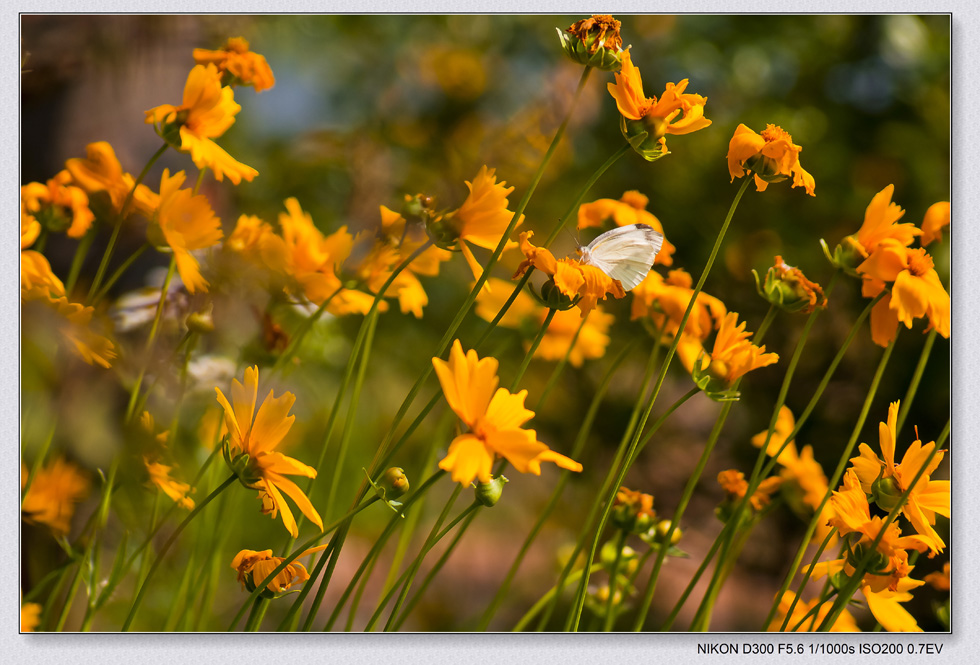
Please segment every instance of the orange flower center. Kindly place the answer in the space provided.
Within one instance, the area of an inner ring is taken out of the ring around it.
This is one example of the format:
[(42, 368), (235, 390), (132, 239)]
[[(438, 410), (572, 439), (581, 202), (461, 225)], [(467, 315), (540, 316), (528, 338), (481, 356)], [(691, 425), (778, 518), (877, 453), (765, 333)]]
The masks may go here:
[(768, 124), (765, 130), (761, 132), (760, 136), (768, 143), (783, 139), (792, 144), (792, 138), (790, 134), (786, 132), (780, 127), (772, 124)]
[(934, 262), (931, 256), (923, 249), (919, 249), (910, 251), (908, 257), (908, 269), (910, 273), (918, 277), (922, 277), (927, 273), (934, 268)]

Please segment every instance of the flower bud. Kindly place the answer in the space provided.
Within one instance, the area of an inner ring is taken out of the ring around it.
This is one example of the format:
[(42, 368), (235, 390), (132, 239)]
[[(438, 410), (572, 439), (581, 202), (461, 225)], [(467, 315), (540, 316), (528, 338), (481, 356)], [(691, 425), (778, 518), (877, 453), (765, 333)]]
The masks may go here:
[(501, 497), (503, 489), (503, 485), (510, 481), (502, 475), (491, 479), (488, 483), (477, 482), (475, 490), (475, 499), (484, 506), (489, 507), (494, 507)]
[(753, 270), (758, 294), (770, 303), (783, 309), (788, 312), (797, 312), (810, 313), (816, 309), (826, 307), (826, 298), (821, 287), (817, 284), (807, 279), (800, 269), (787, 265), (780, 256), (776, 254), (774, 266), (768, 269), (764, 285), (760, 285), (759, 275)]
[[(671, 521), (666, 519), (659, 522), (656, 526), (656, 532), (658, 537), (661, 541), (666, 538), (666, 534), (669, 529)], [(676, 545), (681, 539), (683, 535), (682, 529), (678, 526), (673, 531), (670, 538), (670, 545)]]
[(397, 498), (405, 494), (410, 488), (409, 480), (403, 469), (399, 467), (390, 467), (385, 472), (380, 479), (379, 484), (386, 492), (386, 497), (392, 499)]
[(621, 22), (608, 15), (593, 15), (592, 17), (578, 21), (571, 26), (564, 32), (557, 28), (562, 49), (573, 62), (605, 71), (617, 71), (621, 66), (620, 54), (622, 50), (622, 40), (620, 34)]
[(426, 230), (429, 237), (437, 247), (451, 251), (457, 251), (459, 241), (460, 231), (451, 214), (447, 214), (432, 218), (427, 218), (426, 225)]
[(215, 328), (212, 314), (213, 312), (213, 303), (209, 303), (206, 310), (198, 312), (193, 312), (184, 320), (188, 330), (201, 334), (206, 334), (214, 331)]
[(844, 238), (831, 255), (831, 253), (827, 244), (822, 238), (820, 242), (827, 260), (835, 267), (852, 276), (860, 277), (857, 267), (868, 257), (862, 245), (858, 241), (855, 235), (851, 235)]
[(886, 511), (892, 511), (898, 503), (903, 493), (894, 477), (878, 478), (872, 485), (872, 497), (877, 506)]
[(640, 534), (648, 531), (655, 522), (656, 512), (653, 507), (654, 496), (631, 490), (625, 487), (621, 487), (616, 496), (614, 505), (611, 515), (611, 521), (617, 527), (629, 533)]
[(647, 116), (638, 120), (634, 120), (621, 116), (620, 121), (620, 128), (623, 135), (634, 150), (647, 161), (653, 162), (670, 153), (663, 139), (667, 125), (663, 118)]
[(565, 311), (570, 309), (577, 304), (579, 298), (572, 298), (562, 292), (555, 283), (553, 277), (542, 285), (540, 297), (529, 286), (529, 290), (543, 306), (560, 311)]

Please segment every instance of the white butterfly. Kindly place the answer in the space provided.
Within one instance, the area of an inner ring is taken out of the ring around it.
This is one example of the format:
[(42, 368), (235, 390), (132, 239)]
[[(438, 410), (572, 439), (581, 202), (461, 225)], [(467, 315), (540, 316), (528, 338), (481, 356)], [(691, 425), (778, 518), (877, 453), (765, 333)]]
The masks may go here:
[(664, 236), (646, 224), (633, 224), (613, 229), (598, 236), (587, 247), (580, 247), (580, 263), (597, 267), (610, 277), (620, 281), (625, 291), (630, 291), (643, 281), (651, 268), (664, 240)]

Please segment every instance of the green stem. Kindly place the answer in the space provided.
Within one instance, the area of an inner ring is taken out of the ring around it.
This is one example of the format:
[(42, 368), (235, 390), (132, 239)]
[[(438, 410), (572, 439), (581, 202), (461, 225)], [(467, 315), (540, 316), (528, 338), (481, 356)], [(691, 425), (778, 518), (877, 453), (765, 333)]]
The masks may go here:
[(603, 624), (603, 632), (611, 632), (615, 623), (616, 613), (615, 609), (616, 603), (616, 594), (618, 582), (617, 578), (622, 559), (623, 548), (625, 547), (627, 531), (620, 529), (616, 539), (616, 555), (611, 569), (609, 573), (609, 592)]
[(286, 348), (273, 365), (272, 372), (282, 369), (295, 354), (300, 347), (304, 338), (322, 316), (333, 299), (344, 290), (343, 286), (339, 287), (322, 302), (314, 313), (302, 321), (290, 339)]
[(96, 294), (92, 302), (93, 306), (98, 305), (107, 294), (112, 287), (139, 256), (152, 246), (148, 241), (142, 245), (129, 256), (113, 273), (106, 281), (100, 290)]
[[(583, 574), (583, 570), (578, 570), (573, 572), (554, 586), (539, 599), (535, 604), (517, 623), (512, 630), (514, 632), (519, 632), (523, 631), (534, 617), (538, 615), (548, 604), (552, 603), (557, 599), (559, 589), (563, 589), (579, 580)], [(589, 573), (597, 572), (603, 568), (603, 563), (597, 563), (590, 566)]]
[[(815, 515), (819, 516), (832, 494), (833, 488), (838, 486), (865, 422), (882, 377), (894, 348), (898, 336), (897, 332), (883, 353), (857, 421), (847, 444), (836, 468), (828, 483), (828, 488), (821, 503), (815, 510)], [(809, 524), (804, 537), (777, 596), (781, 597), (795, 574), (816, 528), (817, 518), (815, 517)], [(791, 616), (799, 599), (797, 595), (787, 613), (787, 617)], [(771, 610), (767, 618), (766, 625), (770, 622), (775, 611)]]
[(168, 148), (170, 144), (164, 143), (162, 147), (151, 157), (135, 181), (133, 187), (129, 192), (121, 207), (106, 249), (89, 290), (86, 302), (91, 302), (95, 293), (97, 293), (114, 249), (115, 244), (136, 190), (148, 173), (150, 169)]
[(510, 389), (512, 393), (517, 390), (522, 379), (536, 350), (543, 339), (557, 311), (554, 309), (549, 309), (545, 319), (539, 329), (529, 348), (525, 354), (523, 361), (516, 374)]
[(919, 361), (917, 365), (905, 396), (902, 401), (897, 421), (896, 433), (901, 431), (907, 416), (915, 397), (925, 368), (929, 359), (937, 334), (937, 329), (932, 329), (928, 334), (920, 355)]
[(22, 491), (22, 498), (21, 507), (29, 492), (35, 478), (42, 467), (54, 437), (57, 422), (53, 420), (49, 433), (42, 446), (31, 468), (27, 479)]
[(130, 627), (147, 589), (148, 585), (154, 574), (159, 567), (166, 553), (186, 526), (216, 497), (233, 482), (238, 478), (234, 474), (229, 477), (201, 502), (195, 508), (178, 526), (161, 548), (155, 560), (141, 586), (128, 615), (121, 628), (121, 632), (127, 632)]
[[(82, 267), (95, 238), (96, 232), (95, 228), (90, 228), (80, 241), (76, 249), (65, 285), (65, 294), (70, 296), (76, 284)], [(43, 250), (36, 245), (34, 249), (39, 252)]]

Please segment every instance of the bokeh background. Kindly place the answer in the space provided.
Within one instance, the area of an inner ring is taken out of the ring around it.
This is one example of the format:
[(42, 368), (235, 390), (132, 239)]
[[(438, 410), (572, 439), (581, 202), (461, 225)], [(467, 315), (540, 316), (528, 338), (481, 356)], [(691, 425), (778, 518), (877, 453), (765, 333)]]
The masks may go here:
[[(432, 194), (440, 207), (457, 208), (466, 195), (465, 183), (486, 163), (521, 196), (570, 102), (582, 69), (561, 55), (556, 33), (582, 16), (24, 16), (22, 20), (22, 182), (47, 180), (94, 141), (109, 140), (126, 170), (137, 173), (159, 144), (142, 111), (163, 103), (178, 103), (195, 47), (218, 48), (230, 36), (244, 36), (272, 65), (277, 85), (265, 93), (236, 89), (242, 112), (220, 142), (236, 158), (260, 171), (254, 182), (235, 187), (207, 179), (204, 188), (228, 233), (242, 212), (274, 220), (286, 198), (295, 195), (325, 233), (346, 224), (353, 232), (377, 224), (379, 204), (396, 208), (406, 194)], [(823, 284), (832, 274), (817, 241), (832, 245), (858, 228), (871, 197), (890, 183), (907, 221), (919, 224), (928, 205), (950, 197), (949, 16), (643, 16), (618, 16), (649, 95), (687, 77), (690, 91), (706, 96), (711, 128), (668, 141), (673, 154), (651, 165), (630, 153), (599, 179), (586, 201), (641, 190), (677, 251), (673, 260), (697, 277), (738, 185), (730, 183), (725, 158), (729, 139), (739, 122), (760, 131), (767, 122), (781, 125), (803, 149), (800, 162), (817, 180), (816, 198), (782, 184), (745, 195), (706, 289), (756, 328), (769, 305), (755, 295), (752, 268), (763, 274), (777, 253)], [(474, 627), (558, 477), (550, 468), (540, 478), (512, 474), (503, 502), (480, 515), (405, 627), (414, 630), (464, 630)], [(389, 310), (378, 326), (354, 447), (342, 471), (340, 497), (350, 497), (398, 406), (457, 309), (471, 278), (459, 259), (424, 283), (431, 300), (421, 320)], [(55, 445), (93, 473), (124, 448), (127, 434), (118, 427), (126, 397), (113, 374), (86, 367), (67, 376), (24, 351), (22, 382), (24, 459), (30, 461), (54, 411), (70, 425), (59, 429)], [(556, 580), (559, 549), (571, 542), (609, 464), (639, 387), (649, 341), (631, 356), (610, 392), (581, 460), (587, 471), (575, 478), (528, 558), (492, 628), (506, 631)], [(647, 626), (659, 626), (720, 528), (713, 509), (723, 497), (714, 477), (725, 468), (749, 471), (756, 454), (748, 439), (766, 426), (786, 362), (750, 375), (682, 524), (690, 559), (670, 559)], [(525, 227), (546, 234), (597, 166), (622, 145), (617, 109), (604, 87), (613, 75), (594, 71), (563, 141), (528, 208)], [(806, 526), (787, 510), (777, 510), (758, 527), (720, 598), (712, 629), (757, 631)], [(310, 462), (320, 453), (325, 421), (361, 317), (349, 317), (320, 324), (303, 354), (303, 366), (276, 384), (297, 394), (291, 455)], [(195, 422), (213, 402), (213, 385), (228, 386), (220, 358), (242, 363), (262, 360), (257, 302), (232, 302), (215, 292), (217, 331), (203, 348), (213, 361), (192, 391), (173, 444), (188, 478), (206, 456)], [(670, 517), (720, 406), (698, 395), (669, 420), (626, 479), (629, 487), (656, 495), (656, 509)], [(854, 342), (797, 443), (812, 445), (828, 473), (834, 469), (881, 354), (865, 329)], [(566, 452), (613, 352), (644, 331), (629, 319), (629, 299), (606, 306), (617, 317), (607, 357), (567, 371), (560, 387), (532, 423), (550, 447)], [(799, 414), (864, 303), (856, 282), (843, 280), (813, 332), (787, 402)], [(250, 493), (240, 492), (220, 504), (221, 541), (227, 562), (240, 549), (279, 549), (286, 535), (280, 524), (259, 516)], [(949, 343), (938, 339), (909, 420), (926, 442), (936, 437), (949, 417)], [(901, 336), (860, 439), (877, 448), (877, 428), (891, 401), (903, 397), (923, 345), (922, 324)], [(381, 509), (366, 513), (346, 546), (324, 607), (331, 605), (389, 517)], [(25, 525), (22, 535), (22, 587), (26, 590), (65, 557), (46, 533)], [(244, 597), (226, 564), (215, 587), (213, 614), (169, 627), (222, 630)], [(152, 499), (134, 479), (110, 524), (109, 544), (141, 531)], [(499, 329), (489, 343), (506, 384), (524, 353), (520, 332)], [(146, 255), (115, 288), (115, 296), (160, 281), (169, 257)], [(782, 314), (765, 337), (766, 347), (788, 360), (805, 318)], [(421, 429), (398, 462), (415, 482), (428, 477), (426, 428)], [(147, 625), (162, 625), (174, 597), (173, 585), (159, 584), (140, 612)], [(116, 630), (129, 605), (131, 589), (123, 588), (96, 621), (95, 629)], [(74, 252), (73, 241), (51, 237), (46, 251), (57, 274), (65, 275)], [(524, 384), (534, 399), (549, 377), (554, 363), (534, 360)], [(925, 630), (938, 593), (925, 586), (910, 606)], [(370, 614), (391, 554), (376, 569), (355, 628)], [(692, 386), (680, 368), (668, 376), (661, 409)], [(146, 180), (153, 185), (163, 168), (194, 170), (188, 156), (169, 151)], [(426, 504), (419, 539), (452, 489), (447, 480)], [(122, 236), (117, 261), (145, 242), (144, 229), (136, 226)], [(949, 243), (931, 248), (943, 282), (949, 286)], [(459, 335), (475, 341), (485, 324), (470, 316)], [(179, 580), (190, 548), (174, 555), (169, 573)], [(90, 254), (89, 274), (95, 271), (104, 235)], [(559, 252), (575, 249), (567, 233), (555, 244)], [(915, 572), (925, 574), (941, 564), (922, 559)], [(166, 393), (153, 407), (168, 421)], [(327, 483), (318, 483), (313, 503), (322, 505)], [(914, 438), (908, 425), (900, 438), (900, 451)], [(95, 499), (78, 509), (86, 517)], [(421, 398), (438, 388), (432, 379)]]

